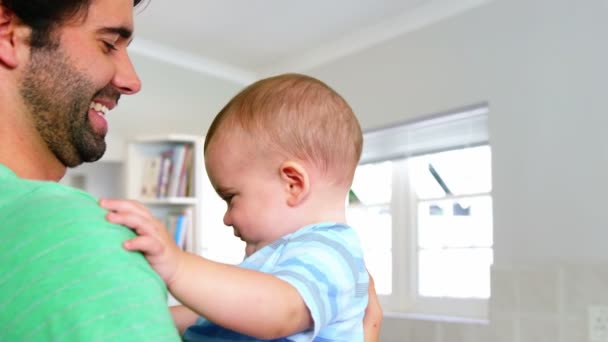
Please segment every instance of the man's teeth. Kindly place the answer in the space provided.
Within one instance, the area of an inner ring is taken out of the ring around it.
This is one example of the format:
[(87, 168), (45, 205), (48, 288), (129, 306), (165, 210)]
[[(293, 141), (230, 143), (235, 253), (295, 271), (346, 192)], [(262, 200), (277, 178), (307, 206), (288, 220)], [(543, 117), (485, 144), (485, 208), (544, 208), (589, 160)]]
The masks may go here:
[(101, 115), (105, 115), (109, 110), (107, 107), (101, 104), (96, 102), (92, 102), (89, 108), (92, 109), (96, 111)]

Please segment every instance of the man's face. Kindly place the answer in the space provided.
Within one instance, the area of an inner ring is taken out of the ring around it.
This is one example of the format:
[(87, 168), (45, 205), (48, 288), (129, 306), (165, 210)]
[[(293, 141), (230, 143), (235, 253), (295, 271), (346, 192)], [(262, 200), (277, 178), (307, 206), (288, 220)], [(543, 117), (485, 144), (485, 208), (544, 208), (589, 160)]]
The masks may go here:
[(20, 92), (34, 124), (41, 137), (60, 162), (69, 167), (97, 160), (102, 156), (106, 149), (105, 138), (107, 131), (106, 113), (116, 105), (121, 94), (133, 94), (140, 90), (140, 83), (134, 71), (126, 51), (132, 29), (132, 0), (93, 0), (84, 19), (66, 23), (57, 29), (55, 41), (48, 46), (31, 50), (30, 60), (21, 83)]
[[(32, 115), (32, 119), (38, 132), (51, 150), (64, 165), (74, 167), (84, 162), (97, 161), (104, 153), (106, 148), (105, 137), (107, 126), (93, 127), (88, 115), (90, 103), (98, 92), (98, 88), (87, 74), (76, 69), (73, 64), (59, 47), (38, 49), (32, 51), (31, 60), (21, 87), (21, 93)], [(117, 102), (119, 93), (110, 86), (105, 86), (102, 91)]]

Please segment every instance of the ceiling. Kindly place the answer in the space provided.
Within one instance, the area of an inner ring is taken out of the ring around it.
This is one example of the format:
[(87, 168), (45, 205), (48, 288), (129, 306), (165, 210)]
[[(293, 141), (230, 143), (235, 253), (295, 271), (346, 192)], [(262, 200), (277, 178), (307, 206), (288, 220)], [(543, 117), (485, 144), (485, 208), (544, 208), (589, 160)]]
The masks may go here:
[(246, 84), (259, 76), (285, 70), (299, 70), (313, 67), (365, 48), (409, 31), (417, 29), (484, 3), (488, 0), (310, 0), (306, 1), (286, 0), (176, 0), (168, 1), (152, 0), (135, 12), (136, 37), (131, 50), (137, 53), (187, 67), (196, 71), (217, 73), (222, 77)]
[(371, 47), (381, 50), (381, 43), (482, 5), (490, 0), (275, 0), (147, 0), (146, 5), (135, 10), (135, 38), (129, 49), (135, 67), (142, 81), (142, 91), (136, 95), (121, 98), (119, 106), (108, 115), (111, 135), (120, 140), (139, 136), (171, 133), (204, 134), (214, 116), (232, 96), (245, 86), (263, 77), (283, 72), (313, 72), (315, 68)]

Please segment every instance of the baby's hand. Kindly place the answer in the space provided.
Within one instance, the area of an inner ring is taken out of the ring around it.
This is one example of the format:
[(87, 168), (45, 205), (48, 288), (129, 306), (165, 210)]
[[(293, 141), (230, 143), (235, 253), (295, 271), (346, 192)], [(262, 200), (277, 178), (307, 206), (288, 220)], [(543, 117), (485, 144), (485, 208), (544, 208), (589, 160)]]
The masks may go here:
[(148, 209), (139, 202), (126, 200), (104, 199), (100, 199), (100, 206), (108, 210), (106, 218), (109, 222), (126, 226), (132, 229), (138, 236), (123, 243), (123, 247), (128, 250), (132, 250), (141, 251), (154, 269), (161, 277), (165, 283), (169, 286), (176, 273), (184, 251), (177, 246), (167, 230), (161, 222), (152, 215)]

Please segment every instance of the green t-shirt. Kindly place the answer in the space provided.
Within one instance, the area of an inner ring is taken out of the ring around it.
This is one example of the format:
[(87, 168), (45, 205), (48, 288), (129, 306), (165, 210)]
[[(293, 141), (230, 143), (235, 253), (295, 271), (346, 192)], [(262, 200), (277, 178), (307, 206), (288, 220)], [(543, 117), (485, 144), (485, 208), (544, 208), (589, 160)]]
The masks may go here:
[(53, 182), (31, 181), (18, 178), (12, 171), (0, 164), (0, 341), (180, 341), (168, 309), (166, 287), (140, 253), (129, 252), (123, 249), (122, 242), (135, 236), (125, 227), (108, 223), (104, 218), (105, 212), (91, 195)]

